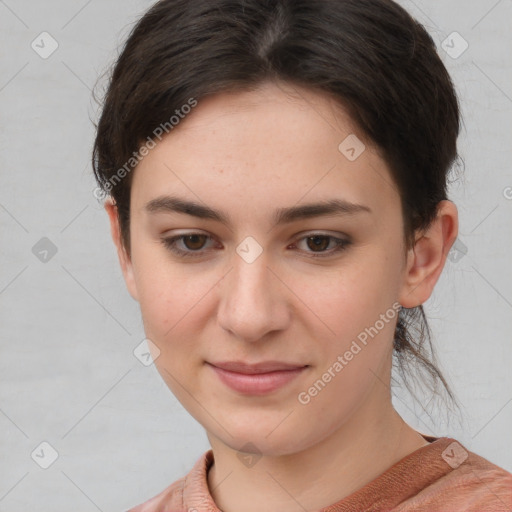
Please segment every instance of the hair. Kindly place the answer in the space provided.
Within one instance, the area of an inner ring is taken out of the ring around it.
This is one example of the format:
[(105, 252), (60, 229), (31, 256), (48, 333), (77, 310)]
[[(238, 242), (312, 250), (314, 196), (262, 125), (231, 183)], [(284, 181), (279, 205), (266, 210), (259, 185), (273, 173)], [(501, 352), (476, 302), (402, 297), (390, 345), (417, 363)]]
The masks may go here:
[[(332, 98), (347, 111), (364, 138), (379, 149), (390, 169), (401, 198), (406, 250), (414, 245), (416, 233), (429, 227), (436, 216), (439, 202), (447, 198), (448, 172), (458, 156), (456, 143), (460, 127), (460, 108), (452, 81), (436, 50), (435, 43), (424, 27), (392, 0), (161, 0), (154, 4), (133, 27), (120, 54), (111, 70), (94, 143), (92, 159), (95, 177), (100, 188), (109, 194), (117, 208), (123, 246), (130, 257), (130, 195), (133, 171), (111, 186), (122, 166), (136, 167), (137, 160), (132, 158), (143, 142), (183, 106), (219, 92), (253, 90), (266, 81), (284, 82), (319, 92)], [(401, 308), (397, 321), (393, 349), (394, 363), (404, 378), (411, 363), (423, 376), (423, 381), (434, 394), (438, 394), (438, 380), (442, 383), (452, 402), (457, 403), (454, 395), (437, 366), (429, 328), (422, 305), (412, 308)], [(408, 389), (416, 397), (405, 378)]]

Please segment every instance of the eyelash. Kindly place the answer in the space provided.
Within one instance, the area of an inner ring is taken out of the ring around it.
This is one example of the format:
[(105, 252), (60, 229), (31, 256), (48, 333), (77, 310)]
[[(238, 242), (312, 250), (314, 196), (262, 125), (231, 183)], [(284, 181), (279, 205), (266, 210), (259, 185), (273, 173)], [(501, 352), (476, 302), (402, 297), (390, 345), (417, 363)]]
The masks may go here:
[[(176, 242), (188, 236), (198, 235), (202, 235), (207, 237), (208, 240), (213, 238), (202, 233), (185, 233), (187, 234), (178, 235), (173, 237), (163, 238), (161, 240), (164, 246), (169, 250), (180, 257), (191, 258), (203, 256), (202, 249), (195, 251), (178, 249), (176, 246)], [(310, 238), (318, 237), (331, 239), (336, 242), (336, 247), (332, 250), (328, 252), (316, 253), (312, 253), (307, 257), (318, 258), (327, 258), (337, 253), (344, 252), (352, 242), (350, 240), (342, 239), (323, 233), (313, 233), (299, 239), (299, 241)]]

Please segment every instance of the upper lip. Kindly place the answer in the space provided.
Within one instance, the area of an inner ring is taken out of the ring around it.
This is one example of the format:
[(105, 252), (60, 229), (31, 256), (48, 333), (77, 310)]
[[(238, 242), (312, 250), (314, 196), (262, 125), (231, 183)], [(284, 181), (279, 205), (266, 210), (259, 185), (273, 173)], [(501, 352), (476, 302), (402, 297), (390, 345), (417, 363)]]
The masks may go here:
[(223, 362), (208, 363), (218, 368), (229, 371), (246, 374), (259, 374), (277, 371), (296, 370), (304, 367), (308, 365), (288, 363), (277, 361), (267, 361), (251, 364), (241, 361), (227, 361)]

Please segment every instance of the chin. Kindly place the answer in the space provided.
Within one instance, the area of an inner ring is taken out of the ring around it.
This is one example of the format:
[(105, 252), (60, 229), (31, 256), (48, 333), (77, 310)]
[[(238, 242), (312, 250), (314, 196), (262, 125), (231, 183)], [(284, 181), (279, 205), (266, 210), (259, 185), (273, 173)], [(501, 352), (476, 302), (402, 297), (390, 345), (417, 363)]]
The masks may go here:
[(310, 432), (301, 431), (301, 425), (291, 421), (285, 426), (286, 420), (279, 426), (282, 417), (277, 421), (270, 423), (256, 420), (250, 423), (237, 425), (224, 425), (229, 434), (216, 425), (210, 432), (224, 444), (235, 451), (267, 456), (279, 456), (288, 455), (302, 451), (318, 442), (318, 430)]

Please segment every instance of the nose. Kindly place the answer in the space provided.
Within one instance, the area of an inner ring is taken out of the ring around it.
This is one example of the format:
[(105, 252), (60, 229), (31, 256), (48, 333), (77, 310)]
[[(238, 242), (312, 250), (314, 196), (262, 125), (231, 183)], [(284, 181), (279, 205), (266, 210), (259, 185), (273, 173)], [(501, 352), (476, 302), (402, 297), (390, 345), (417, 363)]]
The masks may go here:
[(284, 280), (274, 269), (270, 267), (264, 251), (255, 261), (249, 263), (236, 254), (233, 259), (233, 268), (219, 284), (220, 301), (218, 312), (218, 320), (221, 327), (231, 333), (234, 337), (247, 342), (256, 342), (265, 338), (273, 331), (285, 330), (289, 324), (291, 308), (288, 303), (290, 292), (283, 282)]

